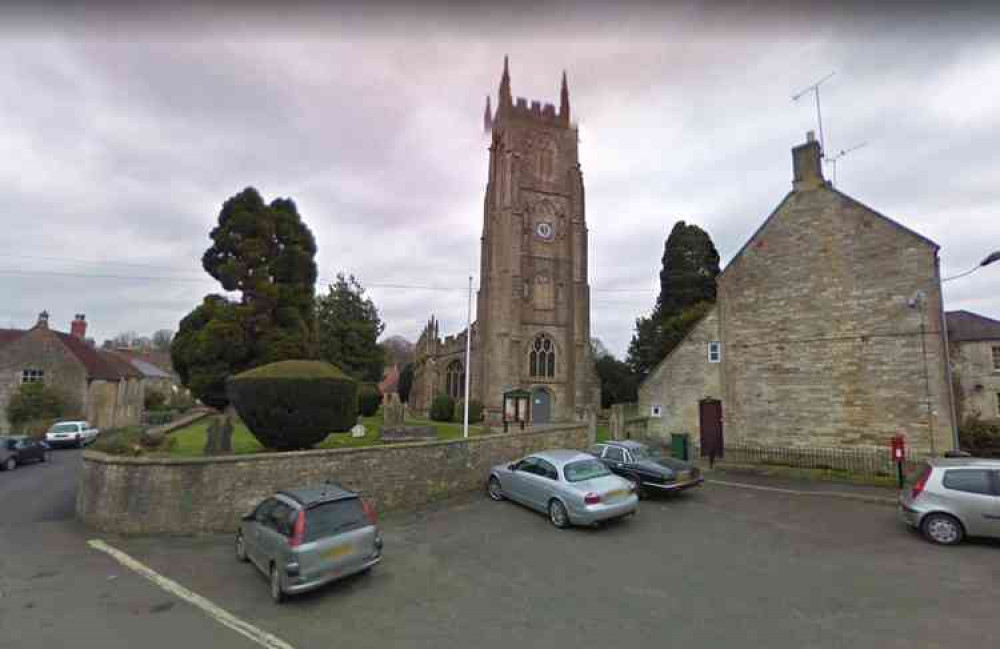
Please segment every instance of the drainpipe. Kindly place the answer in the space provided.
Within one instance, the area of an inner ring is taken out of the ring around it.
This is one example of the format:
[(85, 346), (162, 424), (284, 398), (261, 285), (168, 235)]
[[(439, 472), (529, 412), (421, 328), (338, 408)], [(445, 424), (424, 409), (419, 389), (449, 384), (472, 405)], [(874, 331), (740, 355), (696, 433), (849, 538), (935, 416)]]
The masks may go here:
[(950, 347), (947, 322), (940, 279), (940, 259), (936, 252), (935, 257), (935, 279), (937, 283), (940, 312), (940, 326), (942, 342), (944, 346), (944, 358), (946, 374), (948, 401), (950, 409), (954, 450), (960, 450), (959, 432), (954, 394), (954, 388), (952, 367), (950, 355)]

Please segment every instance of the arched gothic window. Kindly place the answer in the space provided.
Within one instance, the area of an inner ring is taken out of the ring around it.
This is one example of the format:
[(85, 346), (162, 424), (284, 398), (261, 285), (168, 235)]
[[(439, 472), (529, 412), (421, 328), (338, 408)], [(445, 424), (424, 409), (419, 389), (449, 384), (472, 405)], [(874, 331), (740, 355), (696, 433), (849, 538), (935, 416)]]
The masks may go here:
[(529, 372), (531, 377), (540, 378), (554, 378), (555, 374), (555, 360), (556, 352), (555, 347), (551, 339), (544, 335), (538, 335), (534, 340), (529, 355)]
[(446, 371), (446, 388), (448, 395), (455, 399), (461, 399), (464, 393), (464, 388), (465, 376), (462, 365), (459, 361), (455, 360), (448, 364)]

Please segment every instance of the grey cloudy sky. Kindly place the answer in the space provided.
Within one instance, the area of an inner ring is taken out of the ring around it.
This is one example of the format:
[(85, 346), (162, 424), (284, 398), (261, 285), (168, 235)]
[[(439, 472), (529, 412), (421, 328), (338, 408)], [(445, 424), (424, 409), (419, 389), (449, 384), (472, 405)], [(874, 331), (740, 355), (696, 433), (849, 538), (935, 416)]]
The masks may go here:
[[(556, 102), (561, 71), (567, 69), (574, 117), (578, 122), (591, 238), (592, 332), (619, 356), (626, 349), (635, 317), (648, 312), (655, 298), (663, 241), (678, 218), (704, 226), (726, 263), (791, 187), (790, 149), (815, 127), (815, 107), (790, 95), (835, 70), (821, 94), (828, 154), (866, 142), (838, 164), (838, 188), (938, 242), (945, 276), (967, 270), (1000, 244), (1000, 30), (996, 12), (980, 7), (946, 14), (925, 9), (871, 12), (704, 11), (694, 6), (531, 10), (518, 4), (457, 12), (440, 5), (418, 13), (379, 4), (369, 12), (301, 6), (279, 15), (231, 6), (213, 13), (128, 14), (111, 4), (73, 13), (0, 11), (0, 88), (0, 186), (6, 206), (0, 219), (0, 326), (30, 326), (42, 308), (65, 330), (74, 313), (85, 312), (98, 342), (126, 329), (145, 333), (171, 327), (216, 286), (199, 266), (222, 201), (251, 184), (267, 198), (291, 196), (318, 239), (321, 279), (342, 270), (355, 274), (374, 297), (392, 334), (414, 339), (431, 312), (449, 334), (464, 327), (466, 277), (477, 272), (488, 142), (481, 130), (484, 97), (496, 93), (503, 55), (509, 52), (514, 95)], [(946, 285), (946, 305), (1000, 318), (1000, 264)], [(454, 291), (408, 290), (375, 287), (392, 284), (446, 287)]]

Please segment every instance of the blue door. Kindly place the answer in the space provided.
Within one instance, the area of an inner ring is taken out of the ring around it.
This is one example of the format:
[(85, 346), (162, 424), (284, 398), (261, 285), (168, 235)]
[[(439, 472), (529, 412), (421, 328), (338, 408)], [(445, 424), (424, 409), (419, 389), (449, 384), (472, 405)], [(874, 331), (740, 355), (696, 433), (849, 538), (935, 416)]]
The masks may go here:
[(536, 388), (532, 391), (531, 414), (531, 420), (533, 424), (542, 424), (549, 423), (551, 419), (551, 398), (549, 392), (543, 388)]

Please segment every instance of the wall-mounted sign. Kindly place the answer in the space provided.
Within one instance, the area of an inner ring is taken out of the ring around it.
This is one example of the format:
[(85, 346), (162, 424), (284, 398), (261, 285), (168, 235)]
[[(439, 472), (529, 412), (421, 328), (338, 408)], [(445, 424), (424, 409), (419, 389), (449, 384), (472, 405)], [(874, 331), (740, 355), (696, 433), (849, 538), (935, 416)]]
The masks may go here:
[(662, 406), (658, 404), (651, 406), (650, 416), (658, 418), (662, 417)]

